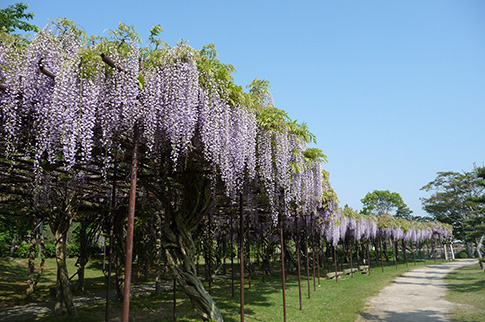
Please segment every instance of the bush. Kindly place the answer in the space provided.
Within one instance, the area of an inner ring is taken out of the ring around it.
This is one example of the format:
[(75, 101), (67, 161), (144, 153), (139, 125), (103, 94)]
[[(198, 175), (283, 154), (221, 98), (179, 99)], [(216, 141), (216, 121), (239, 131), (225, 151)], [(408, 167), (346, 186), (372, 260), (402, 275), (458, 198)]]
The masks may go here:
[(466, 250), (463, 250), (459, 251), (457, 254), (456, 252), (455, 258), (464, 259), (468, 258), (468, 254), (467, 254)]
[(1, 258), (5, 257), (10, 256), (10, 248), (8, 243), (3, 241), (0, 241), (0, 258)]
[(68, 244), (66, 247), (66, 256), (69, 258), (78, 257), (79, 255), (79, 245), (75, 244)]
[[(15, 249), (14, 256), (18, 258), (28, 258), (30, 249), (30, 244), (21, 244)], [(73, 244), (68, 244), (66, 248), (66, 256), (70, 258), (77, 257), (79, 256), (79, 245)], [(55, 258), (56, 255), (55, 250), (55, 245), (52, 243), (46, 243), (45, 246), (46, 258)], [(4, 249), (5, 255), (8, 255), (10, 250), (8, 245), (1, 245)], [(39, 247), (40, 246), (36, 245), (36, 257), (39, 251)]]
[(30, 246), (29, 244), (20, 244), (16, 249), (14, 256), (18, 258), (26, 258), (29, 256)]
[(46, 258), (55, 258), (55, 245), (52, 243), (46, 243), (45, 246)]

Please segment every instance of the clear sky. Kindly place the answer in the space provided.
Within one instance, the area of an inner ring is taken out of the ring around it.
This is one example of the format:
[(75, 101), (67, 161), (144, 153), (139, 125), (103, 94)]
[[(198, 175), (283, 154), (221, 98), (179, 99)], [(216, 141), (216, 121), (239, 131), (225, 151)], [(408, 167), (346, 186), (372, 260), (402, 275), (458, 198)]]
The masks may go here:
[[(188, 40), (188, 44), (197, 49), (208, 43), (214, 43), (222, 62), (233, 65), (238, 72), (234, 75), (237, 84), (245, 86), (255, 78), (269, 80), (276, 107), (286, 110), (291, 118), (308, 124), (311, 131), (317, 136), (318, 146), (328, 157), (329, 162), (325, 167), (330, 173), (331, 182), (342, 204), (348, 204), (358, 211), (363, 207), (360, 201), (369, 190), (388, 190), (399, 193), (415, 215), (424, 215), (419, 198), (427, 195), (419, 189), (435, 178), (438, 171), (472, 171), (474, 163), (481, 165), (485, 162), (485, 1), (368, 1), (271, 1), (267, 0), (249, 1), (174, 0), (170, 1), (67, 1), (29, 0), (29, 12), (36, 13), (33, 23), (42, 28), (52, 19), (65, 17), (84, 27), (86, 33), (100, 35), (116, 28), (121, 21), (134, 26), (145, 41), (152, 26), (159, 24), (164, 28), (162, 39), (172, 45), (182, 39)], [(18, 1), (1, 0), (1, 9)]]

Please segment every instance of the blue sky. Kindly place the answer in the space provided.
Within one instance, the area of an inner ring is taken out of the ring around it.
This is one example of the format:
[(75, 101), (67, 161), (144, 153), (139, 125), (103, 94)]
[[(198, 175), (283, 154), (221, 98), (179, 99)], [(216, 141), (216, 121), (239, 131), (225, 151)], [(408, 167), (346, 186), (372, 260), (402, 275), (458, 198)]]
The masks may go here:
[[(329, 163), (325, 165), (342, 205), (347, 204), (358, 210), (362, 207), (360, 200), (371, 190), (387, 190), (399, 192), (415, 215), (424, 215), (419, 198), (427, 196), (420, 188), (435, 178), (438, 171), (471, 171), (474, 163), (481, 165), (485, 162), (485, 1), (205, 1), (199, 0), (159, 1), (63, 1), (37, 0), (29, 2), (29, 11), (35, 13), (34, 23), (41, 27), (58, 17), (66, 17), (83, 27), (87, 33), (101, 35), (109, 29), (116, 29), (120, 21), (133, 25), (146, 41), (150, 27), (159, 24), (164, 28), (162, 39), (172, 45), (182, 39), (188, 40), (188, 44), (197, 49), (208, 43), (214, 43), (222, 62), (233, 65), (238, 72), (234, 75), (237, 84), (247, 86), (255, 77), (269, 80), (276, 107), (286, 110), (291, 118), (307, 123), (311, 131), (317, 136), (318, 146), (328, 157)], [(2, 1), (2, 8), (17, 1)]]

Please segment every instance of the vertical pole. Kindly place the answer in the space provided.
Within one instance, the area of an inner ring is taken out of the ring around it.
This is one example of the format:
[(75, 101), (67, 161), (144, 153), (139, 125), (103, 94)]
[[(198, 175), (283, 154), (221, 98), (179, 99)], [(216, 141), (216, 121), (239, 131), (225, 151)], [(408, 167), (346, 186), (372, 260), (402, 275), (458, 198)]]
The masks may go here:
[(225, 275), (227, 274), (226, 267), (227, 248), (227, 241), (225, 237), (223, 237), (219, 240), (222, 240), (223, 244), (222, 247), (223, 245), (223, 275)]
[(199, 259), (201, 250), (200, 249), (200, 241), (198, 241), (195, 243), (196, 251), (196, 276), (199, 276), (200, 269), (199, 266)]
[(415, 241), (414, 245), (414, 249), (413, 256), (414, 266), (416, 266), (416, 256), (417, 244)]
[(333, 245), (334, 254), (333, 258), (334, 256), (335, 272), (335, 279), (337, 283), (338, 281), (338, 275), (337, 258), (336, 245)]
[(381, 268), (383, 274), (384, 271), (383, 260), (382, 245), (382, 238), (380, 235), (379, 240), (380, 248), (380, 252)]
[[(112, 262), (113, 247), (114, 241), (113, 242), (114, 222), (114, 214), (116, 191), (116, 182), (114, 178), (113, 182), (111, 203), (110, 207), (111, 207), (109, 223), (109, 240), (110, 244), (109, 247), (108, 264), (108, 268), (106, 292), (106, 302), (105, 317), (105, 321), (108, 322), (110, 314), (110, 304), (111, 292), (110, 288), (111, 284)], [(114, 174), (115, 177), (115, 173)]]
[(261, 250), (261, 261), (262, 277), (262, 281), (263, 283), (265, 282), (265, 278), (264, 261), (263, 257), (264, 249), (264, 236), (263, 225), (263, 221), (262, 216), (259, 217), (260, 221), (260, 234), (261, 240), (260, 244)]
[(313, 275), (314, 293), (316, 290), (316, 278), (315, 261), (315, 251), (314, 234), (314, 230), (313, 232), (314, 224), (314, 216), (311, 216), (311, 225), (312, 251), (312, 263), (313, 271)]
[[(246, 252), (248, 256), (248, 263), (247, 263), (249, 268), (248, 273), (248, 286), (250, 290), (251, 288), (252, 277), (251, 268), (250, 249), (250, 246), (249, 237), (250, 236), (248, 236), (246, 244)], [(251, 228), (249, 227), (248, 227), (249, 229)], [(249, 233), (247, 234), (249, 235)], [(249, 221), (248, 222), (249, 224)]]
[(426, 250), (424, 247), (425, 245), (423, 244), (423, 248), (422, 252), (424, 261), (425, 266), (426, 264), (426, 260), (427, 254), (426, 254), (427, 252), (429, 256), (429, 251), (428, 242), (426, 242)]
[(298, 217), (296, 213), (295, 214), (295, 241), (297, 257), (298, 280), (299, 297), (300, 311), (302, 310), (302, 300), (301, 281), (301, 272), (300, 255), (299, 242), (300, 242), (299, 238), (298, 227)]
[(252, 277), (251, 268), (250, 247), (250, 229), (251, 229), (250, 225), (251, 221), (250, 222), (249, 212), (248, 214), (248, 222), (247, 220), (248, 225), (248, 229), (246, 232), (248, 236), (247, 235), (246, 248), (246, 252), (248, 257), (247, 260), (248, 261), (247, 264), (249, 269), (248, 272), (248, 286), (250, 290), (251, 288)]
[[(234, 268), (234, 253), (233, 236), (234, 232), (233, 221), (233, 217), (234, 213), (232, 213), (231, 214), (231, 227), (230, 242), (230, 246), (231, 266), (231, 284), (232, 298), (234, 298), (235, 294), (234, 277), (235, 279)], [(232, 208), (231, 211), (232, 212)]]
[(368, 269), (368, 274), (371, 275), (371, 268), (370, 251), (370, 237), (367, 241), (367, 253)]
[(340, 271), (343, 271), (344, 270), (343, 266), (343, 262), (345, 257), (345, 251), (346, 251), (345, 247), (345, 243), (343, 240), (342, 245), (342, 251), (343, 257), (342, 255), (339, 261), (340, 265)]
[(434, 240), (432, 240), (432, 253), (434, 261), (434, 264), (436, 264), (436, 252), (437, 254), (436, 248), (436, 244)]
[(240, 209), (239, 213), (240, 219), (240, 230), (239, 234), (240, 240), (240, 248), (239, 252), (240, 258), (240, 310), (241, 322), (245, 321), (244, 320), (244, 246), (244, 226), (243, 207), (243, 203), (242, 192), (240, 195)]
[(173, 321), (175, 322), (176, 320), (176, 311), (177, 293), (176, 289), (177, 285), (177, 282), (175, 277), (174, 275), (173, 284)]
[(406, 270), (408, 267), (408, 261), (407, 256), (406, 243), (404, 239), (402, 240), (403, 250), (404, 256), (406, 264)]
[(282, 215), (280, 210), (279, 217), (279, 221), (280, 239), (281, 255), (281, 259), (282, 281), (282, 287), (283, 305), (284, 321), (286, 322), (286, 309), (285, 288), (285, 275), (284, 254), (284, 247), (283, 230)]
[(111, 214), (110, 219), (109, 241), (110, 241), (109, 249), (108, 266), (107, 284), (106, 291), (106, 300), (105, 321), (108, 322), (109, 320), (110, 313), (110, 309), (111, 289), (110, 291), (111, 281), (112, 266), (113, 242), (114, 220), (113, 216), (115, 215)]
[[(353, 255), (353, 251), (352, 246), (353, 248), (352, 241), (351, 237), (349, 237), (349, 241), (350, 247), (349, 246), (350, 259), (351, 273), (351, 277), (353, 280), (353, 257), (352, 259)], [(358, 252), (358, 247), (357, 250)]]
[(133, 145), (131, 169), (130, 191), (128, 215), (126, 256), (123, 300), (122, 322), (129, 322), (129, 313), (130, 297), (131, 281), (132, 267), (133, 245), (134, 223), (135, 212), (136, 194), (138, 163), (138, 130), (135, 125), (134, 141)]
[(319, 288), (321, 286), (320, 281), (320, 263), (319, 259), (320, 245), (320, 238), (318, 235), (317, 247), (316, 257), (317, 261), (317, 268), (318, 284)]
[(397, 240), (394, 241), (395, 255), (395, 265), (397, 271), (398, 269), (398, 244)]
[(209, 280), (208, 281), (209, 294), (212, 295), (212, 265), (211, 267), (212, 261), (212, 237), (211, 235), (212, 229), (211, 225), (212, 221), (212, 208), (209, 212), (208, 217), (208, 235), (207, 233), (209, 251), (208, 258), (208, 263), (206, 263), (206, 269), (208, 269), (208, 273), (207, 275)]
[(378, 251), (379, 246), (377, 240), (374, 240), (375, 253), (375, 257), (376, 265), (378, 264), (379, 260), (379, 249)]
[(307, 222), (307, 215), (305, 215), (304, 222), (304, 231), (305, 245), (306, 265), (307, 282), (308, 286), (308, 299), (312, 298), (311, 297), (310, 286), (309, 265), (309, 261), (308, 246), (308, 241)]

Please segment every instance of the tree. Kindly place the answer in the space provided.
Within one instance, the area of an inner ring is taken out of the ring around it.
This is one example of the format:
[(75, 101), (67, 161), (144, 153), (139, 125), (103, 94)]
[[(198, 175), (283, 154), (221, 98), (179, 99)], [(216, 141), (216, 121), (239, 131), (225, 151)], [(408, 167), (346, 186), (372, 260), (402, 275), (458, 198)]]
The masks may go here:
[(381, 190), (374, 190), (373, 192), (369, 192), (361, 201), (363, 203), (363, 207), (362, 212), (365, 214), (372, 214), (380, 216), (387, 214), (395, 215), (396, 218), (413, 219), (410, 215), (412, 212), (403, 201), (399, 193), (395, 192), (391, 192), (388, 190), (383, 191)]
[(38, 26), (31, 24), (23, 20), (29, 20), (33, 19), (34, 15), (33, 13), (26, 13), (25, 11), (30, 5), (21, 2), (11, 5), (4, 9), (0, 9), (0, 30), (2, 29), (11, 34), (16, 30), (31, 31), (38, 32), (39, 30)]
[[(473, 216), (466, 221), (467, 229), (467, 233), (469, 237), (475, 240), (477, 246), (476, 247), (477, 254), (479, 258), (482, 258), (482, 252), (483, 244), (485, 236), (485, 208), (483, 207), (485, 204), (485, 193), (483, 193), (477, 197), (470, 198), (470, 201), (479, 207), (479, 209), (474, 217)], [(474, 184), (484, 190), (485, 190), (485, 167), (481, 167), (476, 169), (476, 173), (478, 178)]]
[(483, 186), (477, 185), (477, 172), (462, 172), (462, 173), (447, 171), (449, 172), (438, 172), (436, 178), (420, 189), (433, 194), (428, 198), (421, 198), (423, 209), (431, 215), (434, 219), (453, 225), (454, 234), (457, 239), (470, 243), (476, 243), (470, 232), (474, 230), (473, 223), (474, 219), (480, 214), (483, 209), (483, 205), (473, 201), (482, 196), (485, 190)]

